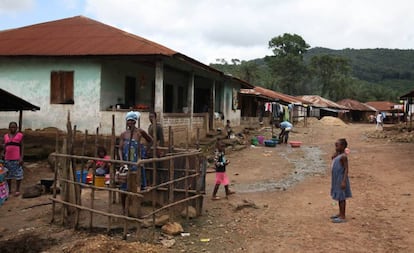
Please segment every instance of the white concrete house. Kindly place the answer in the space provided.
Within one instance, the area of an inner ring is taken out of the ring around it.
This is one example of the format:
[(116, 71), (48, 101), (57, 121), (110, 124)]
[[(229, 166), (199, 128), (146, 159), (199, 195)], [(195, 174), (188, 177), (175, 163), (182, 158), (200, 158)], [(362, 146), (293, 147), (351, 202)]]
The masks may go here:
[[(153, 110), (157, 112), (164, 127), (173, 126), (177, 134), (190, 132), (191, 136), (195, 135), (194, 128), (200, 128), (202, 134), (214, 127), (214, 112), (223, 112), (226, 119), (230, 119), (234, 125), (240, 124), (240, 111), (237, 105), (237, 94), (241, 88), (250, 88), (249, 84), (218, 71), (187, 56), (156, 43), (88, 18), (81, 16), (69, 18), (13, 29), (0, 31), (0, 88), (12, 93), (42, 108), (37, 113), (25, 112), (23, 128), (37, 129), (47, 127), (65, 128), (67, 111), (71, 113), (72, 122), (82, 131), (86, 129), (93, 131), (99, 126), (101, 133), (110, 133), (113, 113), (116, 119), (116, 133), (118, 134), (125, 129), (124, 114), (132, 108), (137, 111), (141, 111), (141, 127), (146, 129), (148, 125), (148, 111)], [(0, 112), (1, 123), (15, 120), (17, 113), (11, 112)]]

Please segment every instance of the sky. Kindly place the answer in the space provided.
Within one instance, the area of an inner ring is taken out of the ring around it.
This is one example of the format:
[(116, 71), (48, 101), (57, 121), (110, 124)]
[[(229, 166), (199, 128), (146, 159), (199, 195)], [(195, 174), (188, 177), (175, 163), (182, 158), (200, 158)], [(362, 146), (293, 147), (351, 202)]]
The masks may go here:
[(260, 58), (273, 53), (268, 47), (269, 40), (285, 33), (298, 34), (312, 47), (325, 47), (333, 49), (354, 48), (389, 48), (410, 49), (414, 48), (414, 1), (407, 0), (243, 0), (0, 0), (0, 30), (15, 28), (75, 16), (82, 15), (156, 42), (206, 64), (215, 63), (217, 59), (225, 59), (230, 63), (231, 59), (248, 60)]

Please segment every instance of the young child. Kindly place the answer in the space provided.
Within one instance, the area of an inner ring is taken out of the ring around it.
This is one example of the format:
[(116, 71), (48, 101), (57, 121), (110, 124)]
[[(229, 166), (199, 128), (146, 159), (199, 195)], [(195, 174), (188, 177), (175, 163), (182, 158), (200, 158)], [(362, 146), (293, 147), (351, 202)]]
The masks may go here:
[[(96, 175), (101, 176), (105, 176), (103, 175), (109, 174), (110, 165), (112, 165), (108, 162), (102, 161), (97, 161), (95, 162), (96, 166)], [(97, 153), (98, 157), (106, 160), (110, 160), (111, 158), (108, 154), (107, 156), (107, 152), (105, 148), (106, 147), (100, 146), (97, 149)]]
[(228, 120), (227, 119), (225, 128), (226, 134), (228, 139), (230, 139), (233, 133), (232, 128), (230, 124), (230, 120)]
[(346, 139), (339, 139), (335, 144), (336, 151), (332, 157), (332, 169), (331, 196), (333, 199), (338, 201), (339, 207), (339, 214), (331, 216), (332, 222), (335, 223), (342, 223), (346, 221), (345, 216), (346, 203), (346, 199), (352, 197), (352, 196), (348, 174), (349, 169), (348, 166), (348, 159), (347, 155), (345, 151), (347, 147), (347, 143)]
[(9, 133), (4, 135), (4, 149), (5, 155), (4, 153), (5, 161), (4, 166), (7, 170), (7, 174), (6, 177), (9, 188), (9, 192), (11, 193), (12, 184), (11, 183), (13, 179), (16, 180), (16, 190), (14, 194), (16, 197), (20, 195), (20, 189), (21, 181), (23, 178), (23, 149), (22, 145), (23, 139), (23, 134), (18, 131), (18, 126), (16, 122), (9, 122)]
[(226, 173), (226, 166), (231, 162), (228, 160), (226, 160), (224, 152), (225, 151), (224, 144), (219, 140), (217, 140), (216, 146), (215, 157), (214, 161), (215, 161), (216, 178), (215, 182), (215, 186), (213, 191), (212, 200), (217, 200), (221, 198), (217, 196), (217, 192), (218, 190), (220, 185), (223, 184), (225, 189), (226, 195), (227, 198), (230, 195), (236, 193), (229, 189), (229, 180)]

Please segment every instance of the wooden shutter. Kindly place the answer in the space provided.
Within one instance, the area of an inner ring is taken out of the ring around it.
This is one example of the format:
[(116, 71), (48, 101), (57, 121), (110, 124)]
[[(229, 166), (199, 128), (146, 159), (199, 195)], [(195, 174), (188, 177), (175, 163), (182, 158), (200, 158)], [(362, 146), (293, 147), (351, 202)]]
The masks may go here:
[(50, 96), (50, 103), (52, 104), (56, 104), (61, 102), (60, 83), (60, 76), (59, 72), (55, 71), (52, 71), (51, 74)]
[(74, 102), (74, 72), (72, 71), (65, 71), (67, 72), (62, 72), (63, 76), (62, 80), (63, 82), (62, 88), (63, 92), (63, 98), (61, 102), (67, 104), (73, 104)]

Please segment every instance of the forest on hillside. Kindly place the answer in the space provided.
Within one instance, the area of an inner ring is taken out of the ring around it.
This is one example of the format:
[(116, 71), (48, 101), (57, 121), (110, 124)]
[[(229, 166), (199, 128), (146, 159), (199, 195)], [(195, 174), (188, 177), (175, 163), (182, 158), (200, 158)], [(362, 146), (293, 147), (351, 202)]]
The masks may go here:
[(363, 102), (383, 100), (398, 102), (400, 96), (414, 89), (414, 50), (386, 49), (381, 48), (373, 49), (349, 49), (335, 50), (318, 47), (311, 48), (300, 35), (286, 33), (280, 36), (272, 38), (269, 42), (269, 48), (273, 50), (273, 55), (247, 61), (241, 61), (237, 59), (233, 59), (229, 62), (223, 59), (217, 59), (211, 66), (248, 82), (254, 85), (261, 86), (292, 95), (319, 95), (335, 101), (347, 98), (355, 99)]

